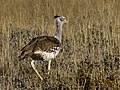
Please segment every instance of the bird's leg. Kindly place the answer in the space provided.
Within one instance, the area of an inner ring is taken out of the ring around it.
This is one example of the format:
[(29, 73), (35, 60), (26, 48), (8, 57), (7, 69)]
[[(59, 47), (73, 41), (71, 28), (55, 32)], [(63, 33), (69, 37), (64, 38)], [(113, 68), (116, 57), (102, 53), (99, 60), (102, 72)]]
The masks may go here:
[(40, 78), (42, 81), (43, 79), (39, 73), (38, 72), (36, 68), (35, 67), (34, 61), (35, 62), (33, 59), (31, 62), (31, 65), (32, 67)]
[(50, 71), (51, 61), (50, 59), (48, 62), (48, 75)]

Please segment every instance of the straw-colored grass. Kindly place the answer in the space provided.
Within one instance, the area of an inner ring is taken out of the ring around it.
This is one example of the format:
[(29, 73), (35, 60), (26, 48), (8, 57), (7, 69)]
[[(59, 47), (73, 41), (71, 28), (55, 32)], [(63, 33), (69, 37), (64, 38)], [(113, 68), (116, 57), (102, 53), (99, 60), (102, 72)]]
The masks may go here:
[[(0, 0), (0, 90), (119, 90), (120, 88), (120, 0)], [(30, 64), (31, 59), (25, 60), (19, 60), (18, 57), (21, 53), (20, 49), (30, 41), (34, 37), (45, 35), (53, 35), (55, 27), (53, 17), (55, 15), (62, 15), (66, 17), (69, 22), (68, 24), (64, 25), (63, 30), (63, 41), (62, 39), (63, 48), (59, 54), (52, 62), (50, 75), (46, 75), (46, 68), (47, 62), (36, 63), (37, 68), (41, 74), (44, 78), (44, 81), (42, 83), (41, 81), (32, 68)]]

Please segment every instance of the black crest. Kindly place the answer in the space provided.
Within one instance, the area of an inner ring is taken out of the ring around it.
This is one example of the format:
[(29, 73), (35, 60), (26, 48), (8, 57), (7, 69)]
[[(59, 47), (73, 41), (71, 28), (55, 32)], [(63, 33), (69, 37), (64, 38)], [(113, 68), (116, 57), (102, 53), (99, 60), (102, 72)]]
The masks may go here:
[(55, 18), (53, 19), (59, 18), (57, 17), (62, 17), (57, 15), (53, 17)]

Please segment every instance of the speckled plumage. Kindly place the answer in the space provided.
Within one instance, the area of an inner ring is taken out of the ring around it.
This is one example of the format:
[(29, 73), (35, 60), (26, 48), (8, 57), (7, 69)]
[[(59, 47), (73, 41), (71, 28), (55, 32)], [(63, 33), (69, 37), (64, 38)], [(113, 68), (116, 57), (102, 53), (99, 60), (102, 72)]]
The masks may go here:
[(52, 36), (40, 36), (42, 37), (37, 37), (32, 39), (28, 44), (29, 45), (27, 45), (21, 49), (22, 53), (21, 55), (21, 59), (23, 59), (29, 57), (30, 57), (34, 60), (43, 60), (44, 59), (42, 54), (40, 53), (41, 54), (37, 53), (37, 55), (35, 52), (39, 51), (51, 53), (52, 52), (56, 53), (57, 50), (60, 49), (61, 45), (59, 41), (60, 40), (58, 40)]

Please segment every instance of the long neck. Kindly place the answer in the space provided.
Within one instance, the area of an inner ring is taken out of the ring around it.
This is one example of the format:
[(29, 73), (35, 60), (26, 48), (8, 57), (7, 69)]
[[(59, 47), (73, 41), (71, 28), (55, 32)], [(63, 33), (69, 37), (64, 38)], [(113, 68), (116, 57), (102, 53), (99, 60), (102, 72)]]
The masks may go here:
[(62, 28), (63, 24), (56, 22), (56, 30), (54, 36), (56, 38), (61, 42), (62, 34)]

